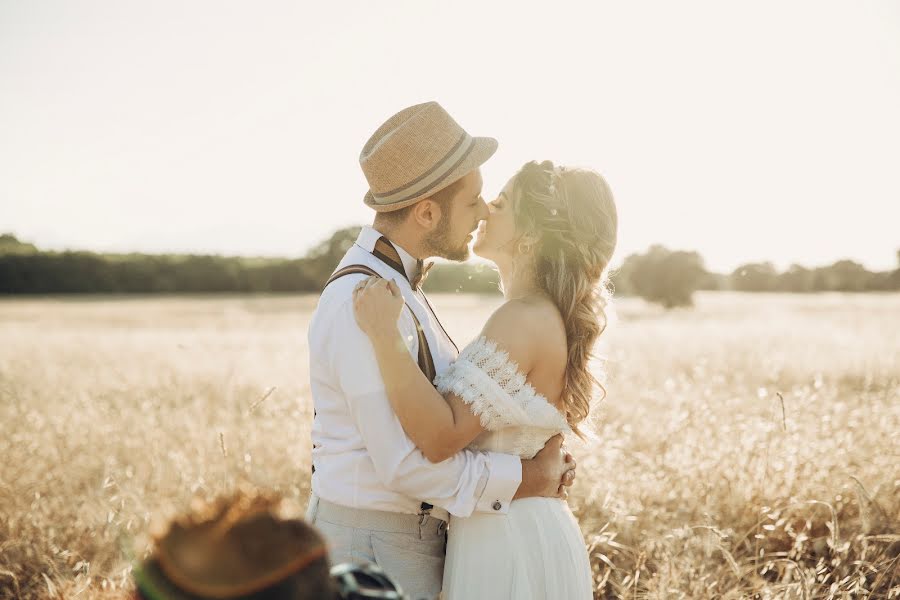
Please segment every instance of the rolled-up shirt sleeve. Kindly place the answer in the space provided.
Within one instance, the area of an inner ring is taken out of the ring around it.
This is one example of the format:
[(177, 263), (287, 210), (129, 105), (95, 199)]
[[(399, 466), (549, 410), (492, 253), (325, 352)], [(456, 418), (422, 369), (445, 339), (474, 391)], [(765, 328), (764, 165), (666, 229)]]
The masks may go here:
[[(440, 463), (431, 463), (406, 435), (390, 404), (371, 342), (356, 322), (351, 298), (335, 309), (329, 324), (328, 363), (331, 367), (334, 380), (344, 393), (349, 410), (369, 453), (377, 475), (387, 487), (410, 497), (442, 507), (454, 516), (465, 517), (477, 511), (505, 514), (521, 482), (522, 474), (520, 457), (511, 455), (465, 450)], [(405, 307), (398, 324), (409, 351), (415, 357), (418, 343), (415, 324)]]

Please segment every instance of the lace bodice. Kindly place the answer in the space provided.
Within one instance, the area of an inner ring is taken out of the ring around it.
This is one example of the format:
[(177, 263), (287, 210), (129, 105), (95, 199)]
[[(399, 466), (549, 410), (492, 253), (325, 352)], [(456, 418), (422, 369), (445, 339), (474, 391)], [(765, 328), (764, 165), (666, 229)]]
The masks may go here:
[(525, 458), (532, 458), (544, 445), (549, 438), (558, 433), (571, 431), (563, 414), (552, 405), (528, 383), (515, 362), (492, 341), (482, 336), (470, 343), (447, 370), (435, 378), (435, 385), (442, 394), (452, 392), (461, 398), (479, 418), (486, 430), (468, 446), (472, 449), (515, 454)]

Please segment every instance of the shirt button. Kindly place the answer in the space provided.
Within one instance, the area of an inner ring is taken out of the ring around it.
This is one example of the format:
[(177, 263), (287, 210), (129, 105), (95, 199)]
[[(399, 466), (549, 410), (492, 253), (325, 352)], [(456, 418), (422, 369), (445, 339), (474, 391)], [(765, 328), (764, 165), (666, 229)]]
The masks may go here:
[(495, 501), (492, 506), (492, 508), (496, 511), (497, 511), (501, 510), (502, 506), (502, 505), (500, 501)]

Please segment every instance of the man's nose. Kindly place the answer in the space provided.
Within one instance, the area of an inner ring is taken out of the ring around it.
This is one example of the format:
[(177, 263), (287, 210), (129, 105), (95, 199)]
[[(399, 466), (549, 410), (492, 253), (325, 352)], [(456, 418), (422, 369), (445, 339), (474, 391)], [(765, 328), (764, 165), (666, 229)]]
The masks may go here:
[(478, 206), (478, 221), (487, 220), (490, 215), (490, 209), (485, 201), (481, 199)]

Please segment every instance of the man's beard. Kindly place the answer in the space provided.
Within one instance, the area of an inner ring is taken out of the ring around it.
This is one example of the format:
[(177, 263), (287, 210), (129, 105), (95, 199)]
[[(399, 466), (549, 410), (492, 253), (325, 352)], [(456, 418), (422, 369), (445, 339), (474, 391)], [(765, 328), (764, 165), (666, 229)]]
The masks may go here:
[(428, 256), (439, 257), (454, 261), (461, 262), (468, 260), (470, 252), (466, 236), (461, 244), (454, 244), (450, 238), (450, 230), (449, 215), (446, 214), (442, 216), (437, 228), (425, 239), (425, 244), (428, 250)]

